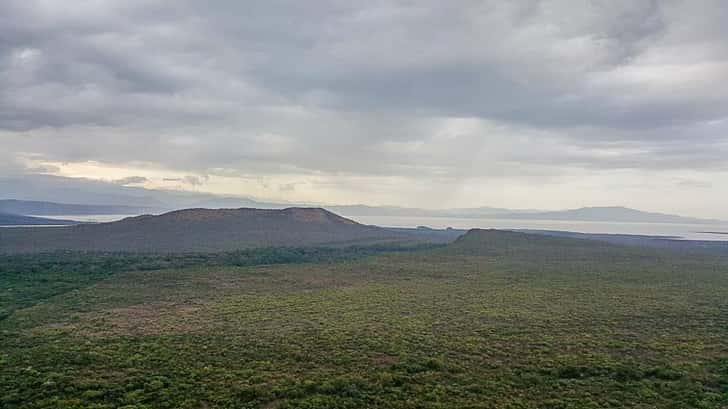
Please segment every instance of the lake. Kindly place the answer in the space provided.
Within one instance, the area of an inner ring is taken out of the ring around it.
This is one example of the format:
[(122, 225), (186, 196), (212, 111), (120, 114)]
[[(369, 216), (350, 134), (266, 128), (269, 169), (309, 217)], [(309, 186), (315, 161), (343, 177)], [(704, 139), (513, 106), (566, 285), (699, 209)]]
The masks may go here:
[[(136, 215), (105, 214), (103, 215), (28, 215), (34, 217), (39, 217), (47, 219), (66, 220), (71, 220), (80, 222), (99, 223), (115, 221), (129, 217), (133, 217)], [(63, 227), (63, 225), (8, 225), (10, 226), (0, 225), (0, 228), (10, 228), (39, 227)]]
[(78, 221), (83, 222), (99, 223), (115, 221), (120, 220), (124, 218), (137, 216), (136, 215), (118, 214), (103, 214), (101, 215), (53, 215), (49, 216), (45, 215), (33, 217), (40, 217), (48, 219), (61, 219)]
[(364, 224), (370, 224), (387, 227), (410, 227), (425, 226), (433, 228), (445, 228), (450, 227), (460, 229), (480, 228), (511, 229), (553, 230), (587, 233), (622, 234), (660, 236), (673, 236), (688, 240), (707, 240), (728, 241), (728, 234), (716, 234), (720, 232), (728, 233), (728, 224), (699, 224), (600, 222), (582, 221), (546, 220), (526, 220), (474, 218), (424, 217), (376, 216), (355, 216), (350, 218)]

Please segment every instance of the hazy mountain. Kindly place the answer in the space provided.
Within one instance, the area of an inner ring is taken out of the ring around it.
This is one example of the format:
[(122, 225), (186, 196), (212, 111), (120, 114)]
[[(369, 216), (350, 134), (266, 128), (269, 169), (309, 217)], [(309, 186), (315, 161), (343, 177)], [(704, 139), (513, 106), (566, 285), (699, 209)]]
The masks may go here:
[(147, 215), (127, 218), (117, 222), (50, 228), (24, 228), (0, 229), (0, 252), (32, 252), (65, 249), (72, 250), (175, 252), (182, 251), (219, 251), (253, 247), (282, 246), (344, 245), (382, 243), (412, 239), (394, 231), (372, 226), (363, 225), (325, 210), (316, 208), (289, 208), (281, 210), (243, 208), (239, 209), (190, 209), (171, 212), (157, 216)]
[(498, 218), (504, 218), (526, 220), (562, 220), (585, 221), (622, 222), (663, 223), (715, 223), (715, 220), (693, 218), (674, 215), (641, 211), (624, 207), (587, 207), (569, 210), (529, 213), (508, 213), (494, 215)]
[(25, 175), (21, 177), (0, 177), (0, 199), (13, 199), (25, 201), (41, 201), (45, 202), (108, 206), (122, 206), (149, 209), (141, 212), (121, 213), (114, 214), (128, 214), (157, 213), (165, 211), (193, 208), (239, 208), (244, 207), (267, 208), (311, 207), (311, 204), (299, 203), (271, 203), (253, 198), (215, 195), (217, 194), (172, 190), (148, 189), (140, 187), (120, 185), (113, 182), (45, 175)]
[(530, 209), (513, 209), (489, 207), (478, 207), (476, 208), (462, 208), (446, 209), (437, 211), (441, 215), (447, 217), (476, 218), (484, 217), (485, 218), (504, 213), (515, 214), (522, 214), (540, 212), (540, 210)]
[(79, 222), (68, 220), (50, 219), (38, 217), (34, 217), (0, 212), (0, 226), (8, 226), (31, 225), (69, 225), (78, 224)]
[(30, 201), (11, 199), (0, 200), (0, 212), (22, 215), (38, 215), (42, 216), (59, 215), (98, 215), (111, 214), (134, 215), (153, 212), (155, 208), (133, 206), (115, 205), (97, 205), (60, 203), (41, 201)]
[(245, 197), (215, 197), (195, 202), (189, 207), (194, 208), (223, 209), (253, 208), (262, 209), (282, 209), (295, 206), (302, 207), (307, 207), (303, 204), (277, 203), (260, 201)]
[(43, 201), (63, 203), (80, 203), (88, 205), (111, 205), (128, 206), (168, 210), (195, 207), (195, 204), (210, 200), (221, 199), (220, 195), (187, 191), (152, 189), (122, 185), (108, 181), (101, 181), (82, 178), (75, 178), (47, 175), (24, 175), (20, 177), (0, 177), (0, 199), (15, 199), (31, 201)]
[[(359, 204), (357, 205), (322, 205), (329, 211), (349, 217), (364, 216), (423, 217), (481, 217), (488, 215), (503, 213), (516, 213), (520, 210), (487, 207), (458, 209), (444, 209), (440, 210), (390, 206), (372, 206)], [(295, 206), (303, 207), (318, 206), (310, 203), (281, 203), (260, 201), (248, 198), (226, 197), (213, 198), (194, 203), (193, 207), (214, 208), (229, 208), (250, 207), (268, 209), (280, 209)]]
[(21, 177), (0, 177), (0, 196), (5, 199), (18, 199), (32, 201), (47, 201), (65, 203), (78, 203), (100, 205), (117, 205), (170, 208), (165, 194), (159, 195), (157, 191), (134, 187), (121, 186), (110, 182), (98, 181), (80, 178), (73, 178), (45, 175), (25, 175)]
[[(310, 203), (282, 202), (271, 202), (254, 198), (223, 196), (205, 193), (168, 190), (158, 190), (118, 184), (114, 182), (46, 175), (24, 175), (20, 177), (0, 177), (0, 198), (64, 203), (81, 203), (85, 205), (120, 206), (136, 207), (151, 209), (153, 213), (177, 209), (194, 208), (237, 208), (246, 207), (276, 209), (291, 207), (318, 207), (323, 205)], [(517, 213), (521, 210), (487, 207), (437, 210), (389, 206), (344, 205), (323, 206), (332, 211), (348, 216), (405, 216), (428, 217), (479, 217), (500, 213)], [(127, 214), (139, 214), (145, 212), (133, 212)]]
[(439, 209), (428, 209), (386, 206), (349, 205), (335, 206), (324, 206), (328, 209), (343, 215), (352, 217), (357, 216), (381, 216), (414, 217), (444, 217), (471, 218), (486, 217), (503, 213), (514, 214), (530, 212), (536, 212), (536, 210), (518, 210), (502, 208), (489, 207), (467, 208)]
[(582, 221), (627, 222), (658, 223), (715, 223), (715, 220), (700, 219), (667, 214), (647, 212), (623, 207), (588, 207), (558, 211), (518, 210), (489, 207), (442, 209), (437, 210), (399, 207), (382, 207), (358, 205), (350, 206), (327, 206), (327, 208), (348, 217), (367, 216), (426, 217), (481, 218), (532, 220), (559, 220)]
[(422, 217), (433, 217), (436, 212), (424, 209), (389, 206), (348, 205), (333, 205), (324, 207), (332, 211), (349, 217), (356, 216), (389, 216)]

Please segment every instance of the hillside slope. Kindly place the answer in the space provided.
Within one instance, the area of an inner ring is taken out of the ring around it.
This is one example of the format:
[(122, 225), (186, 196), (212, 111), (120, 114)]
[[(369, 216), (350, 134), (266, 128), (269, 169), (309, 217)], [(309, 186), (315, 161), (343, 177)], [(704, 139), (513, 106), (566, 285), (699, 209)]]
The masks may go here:
[(504, 230), (488, 229), (471, 229), (465, 234), (461, 236), (446, 249), (452, 254), (467, 255), (508, 256), (517, 255), (562, 257), (566, 252), (594, 251), (606, 247), (615, 247), (614, 245), (590, 240), (566, 237), (559, 237)]
[(171, 212), (157, 216), (147, 215), (128, 218), (115, 222), (90, 225), (81, 225), (49, 229), (31, 228), (3, 229), (0, 233), (0, 252), (32, 252), (58, 250), (179, 252), (186, 251), (220, 251), (269, 246), (299, 246), (365, 244), (408, 240), (395, 232), (372, 226), (366, 226), (319, 208), (290, 208), (279, 210), (242, 208), (238, 209), (190, 209)]

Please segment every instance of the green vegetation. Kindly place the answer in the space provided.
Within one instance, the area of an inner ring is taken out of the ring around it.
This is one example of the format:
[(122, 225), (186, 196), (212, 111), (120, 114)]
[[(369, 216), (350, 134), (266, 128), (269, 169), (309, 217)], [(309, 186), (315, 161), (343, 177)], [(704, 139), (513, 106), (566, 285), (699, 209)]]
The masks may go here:
[(8, 316), (16, 309), (29, 307), (51, 297), (84, 287), (120, 272), (131, 271), (157, 270), (195, 266), (247, 266), (288, 263), (328, 262), (354, 259), (386, 252), (398, 252), (419, 250), (439, 247), (433, 244), (419, 244), (410, 246), (388, 246), (384, 245), (364, 246), (353, 246), (340, 248), (322, 247), (297, 248), (291, 247), (272, 247), (215, 253), (173, 253), (165, 254), (116, 252), (112, 253), (63, 251), (37, 254), (0, 254), (0, 320)]
[(67, 253), (0, 258), (0, 293), (5, 316), (0, 322), (0, 407), (9, 408), (462, 408), (723, 408), (728, 406), (728, 264), (720, 258), (614, 246), (591, 241), (478, 230), (447, 247), (392, 254), (376, 249), (271, 249), (221, 254), (154, 255)]

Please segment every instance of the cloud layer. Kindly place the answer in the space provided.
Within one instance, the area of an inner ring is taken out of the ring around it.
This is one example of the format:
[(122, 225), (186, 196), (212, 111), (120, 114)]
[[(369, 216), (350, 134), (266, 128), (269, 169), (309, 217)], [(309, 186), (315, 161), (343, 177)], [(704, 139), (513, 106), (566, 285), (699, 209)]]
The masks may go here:
[(109, 173), (106, 180), (129, 184), (331, 202), (369, 202), (426, 206), (491, 204), (517, 206), (529, 190), (538, 193), (547, 206), (575, 206), (607, 201), (671, 210), (712, 211), (693, 197), (661, 208), (655, 193), (686, 192), (725, 208), (716, 198), (726, 190), (724, 178), (728, 165), (728, 41), (728, 7), (720, 0), (591, 1), (576, 5), (571, 1), (374, 2), (104, 1), (73, 3), (7, 0), (0, 5), (0, 140), (6, 148), (0, 172), (95, 177), (89, 163)]

